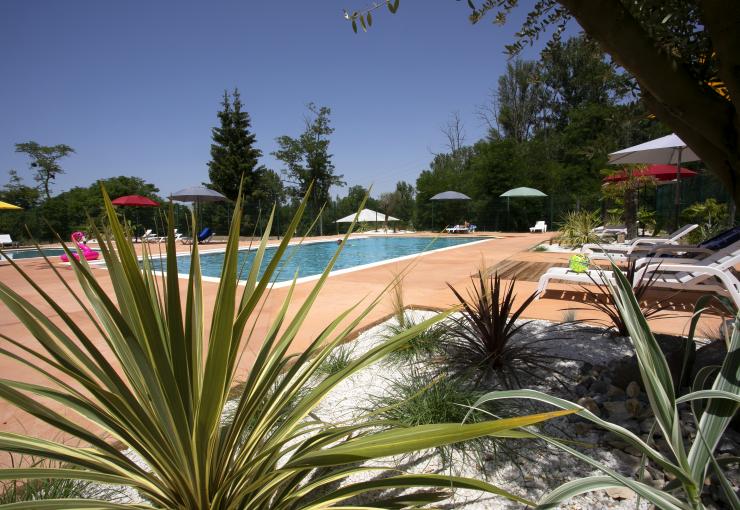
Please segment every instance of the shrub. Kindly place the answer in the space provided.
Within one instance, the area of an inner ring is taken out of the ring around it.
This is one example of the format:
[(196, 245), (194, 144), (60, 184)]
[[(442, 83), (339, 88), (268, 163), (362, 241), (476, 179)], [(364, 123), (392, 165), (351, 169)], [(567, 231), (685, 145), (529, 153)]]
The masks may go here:
[[(0, 483), (0, 505), (26, 502), (65, 499), (75, 499), (92, 498), (112, 502), (120, 501), (126, 496), (120, 491), (113, 487), (97, 484), (90, 481), (71, 478), (40, 478), (38, 479), (25, 481), (14, 479)], [(28, 463), (27, 468), (34, 469), (57, 469), (63, 467), (61, 463), (32, 460)], [(21, 458), (18, 464), (26, 466), (25, 459)]]
[[(269, 219), (244, 282), (237, 281), (241, 201), (237, 199), (224, 256), (224, 264), (209, 325), (204, 317), (198, 244), (193, 244), (189, 279), (180, 282), (173, 230), (174, 212), (170, 206), (165, 273), (156, 274), (151, 256), (145, 252), (143, 270), (105, 192), (104, 199), (113, 240), (95, 231), (112, 285), (114, 297), (97, 280), (99, 273), (67, 252), (82, 292), (75, 302), (94, 323), (106, 353), (78, 326), (79, 314), (71, 315), (11, 259), (10, 263), (58, 319), (64, 328), (8, 285), (0, 282), (0, 300), (24, 325), (40, 346), (0, 335), (18, 351), (0, 353), (39, 372), (39, 380), (53, 379), (50, 385), (0, 380), (0, 397), (87, 446), (83, 448), (0, 430), (0, 450), (59, 461), (76, 468), (1, 470), (4, 479), (70, 478), (131, 487), (151, 503), (135, 508), (180, 508), (209, 510), (239, 508), (299, 508), (341, 505), (348, 498), (371, 490), (416, 487), (462, 487), (501, 493), (486, 482), (440, 475), (407, 475), (394, 473), (383, 480), (338, 487), (348, 475), (368, 468), (346, 466), (392, 455), (398, 455), (508, 431), (571, 412), (556, 412), (462, 425), (439, 425), (399, 428), (389, 424), (362, 421), (335, 427), (309, 416), (327, 393), (349, 376), (402, 346), (417, 332), (444, 318), (444, 313), (413, 328), (358, 357), (342, 370), (310, 388), (308, 383), (335, 346), (341, 344), (378, 301), (350, 316), (355, 306), (337, 317), (296, 356), (289, 350), (341, 251), (342, 245), (292, 316), (287, 315), (295, 284), (287, 289), (286, 297), (263, 336), (257, 337), (248, 325), (257, 321), (267, 290), (306, 208), (308, 191), (271, 259), (266, 260), (266, 248), (275, 212)], [(26, 508), (111, 508), (109, 503), (77, 499), (56, 499)], [(257, 354), (234, 400), (230, 400), (238, 363), (248, 343)], [(66, 406), (77, 415), (69, 419), (50, 408), (49, 401)], [(97, 434), (96, 430), (117, 441), (133, 455), (129, 456)], [(383, 495), (374, 498), (374, 506), (385, 507)], [(72, 383), (53, 378), (61, 370)], [(338, 474), (321, 468), (345, 466)], [(527, 502), (513, 494), (502, 493), (515, 501)], [(232, 409), (225, 421), (224, 408)], [(55, 266), (49, 268), (62, 279)]]
[(710, 198), (702, 202), (697, 202), (688, 207), (681, 212), (681, 219), (686, 222), (699, 224), (698, 228), (688, 234), (686, 240), (687, 243), (696, 244), (717, 234), (726, 228), (729, 222), (729, 216), (727, 204), (718, 202), (715, 198)]
[(403, 297), (403, 280), (401, 275), (397, 275), (392, 286), (391, 301), (393, 308), (393, 315), (394, 321), (386, 325), (384, 334), (385, 338), (392, 338), (414, 327), (417, 331), (404, 347), (388, 354), (389, 361), (397, 363), (404, 363), (418, 361), (429, 357), (440, 351), (440, 344), (445, 331), (438, 323), (419, 330), (418, 325), (421, 321), (406, 309)]
[(317, 374), (324, 377), (330, 376), (340, 372), (350, 365), (353, 357), (354, 348), (351, 343), (345, 343), (334, 348), (326, 358), (322, 364), (318, 367)]
[(552, 357), (542, 354), (535, 346), (536, 341), (512, 343), (512, 339), (526, 327), (528, 322), (516, 321), (536, 297), (536, 293), (527, 296), (519, 307), (515, 309), (514, 279), (507, 286), (503, 286), (498, 273), (487, 277), (480, 271), (473, 279), (473, 285), (466, 298), (448, 284), (461, 306), (460, 313), (449, 317), (444, 324), (446, 332), (443, 342), (449, 368), (458, 376), (474, 377), (477, 384), (484, 380), (501, 383), (506, 387), (518, 386), (521, 375), (535, 375), (539, 369), (551, 370)]
[[(702, 493), (706, 477), (710, 471), (717, 477), (722, 494), (730, 508), (740, 508), (740, 501), (724, 472), (728, 459), (716, 459), (713, 453), (740, 406), (740, 364), (737, 357), (740, 352), (740, 315), (736, 314), (733, 332), (728, 345), (728, 354), (720, 368), (708, 367), (697, 374), (691, 393), (678, 397), (667, 362), (642, 313), (628, 278), (613, 264), (616, 284), (609, 287), (613, 298), (625, 321), (636, 353), (643, 383), (655, 418), (653, 429), (659, 429), (666, 443), (668, 452), (664, 453), (653, 447), (650, 433), (646, 441), (625, 428), (602, 419), (576, 404), (532, 390), (522, 390), (490, 393), (479, 399), (476, 405), (509, 398), (525, 398), (545, 402), (562, 409), (577, 410), (579, 416), (600, 426), (641, 452), (643, 459), (637, 478), (627, 477), (565, 443), (552, 438), (543, 438), (551, 444), (582, 460), (604, 474), (569, 481), (552, 491), (538, 502), (542, 508), (553, 508), (573, 496), (590, 491), (615, 487), (626, 487), (661, 509), (703, 509)], [(696, 430), (695, 438), (685, 443), (679, 411), (679, 407), (690, 402)], [(648, 465), (667, 474), (673, 481), (661, 489), (643, 482), (641, 473)], [(704, 296), (697, 302), (696, 311), (691, 321), (688, 341), (693, 342), (697, 324), (711, 296)], [(737, 462), (736, 457), (729, 457), (730, 462)]]
[(601, 223), (598, 211), (591, 212), (585, 211), (573, 211), (566, 214), (562, 221), (558, 238), (559, 243), (564, 246), (573, 247), (577, 247), (584, 244), (597, 242), (601, 239), (593, 232), (594, 228), (598, 227)]
[[(398, 423), (408, 427), (423, 425), (466, 422), (475, 423), (485, 421), (490, 414), (499, 415), (511, 415), (513, 406), (500, 403), (495, 403), (485, 408), (485, 412), (477, 410), (471, 412), (470, 407), (484, 392), (472, 390), (459, 378), (450, 377), (446, 374), (432, 375), (431, 371), (422, 369), (415, 364), (404, 370), (402, 378), (390, 382), (389, 388), (384, 394), (371, 397), (368, 412), (373, 416), (379, 416), (388, 421)], [(481, 437), (473, 440), (440, 447), (436, 449), (445, 467), (451, 467), (453, 454), (457, 453), (476, 462), (481, 470), (485, 470), (485, 461), (504, 450), (509, 458), (513, 456), (509, 445), (502, 439), (491, 437)]]

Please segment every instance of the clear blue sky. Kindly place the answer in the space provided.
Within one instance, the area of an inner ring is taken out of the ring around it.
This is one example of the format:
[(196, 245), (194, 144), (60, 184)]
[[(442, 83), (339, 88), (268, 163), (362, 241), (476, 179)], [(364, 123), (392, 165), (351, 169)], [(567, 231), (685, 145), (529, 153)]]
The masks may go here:
[[(348, 184), (374, 185), (374, 194), (394, 189), (397, 180), (413, 182), (431, 159), (431, 152), (444, 151), (444, 137), (440, 130), (452, 111), (460, 111), (469, 143), (481, 138), (486, 132), (474, 112), (505, 67), (504, 43), (512, 42), (519, 18), (500, 28), (487, 21), (476, 26), (469, 25), (467, 3), (450, 0), (403, 0), (396, 16), (380, 10), (369, 33), (355, 35), (342, 16), (342, 8), (358, 8), (371, 3), (330, 0), (257, 1), (253, 0), (164, 1), (3, 0), (0, 4), (0, 58), (4, 70), (0, 85), (0, 184), (7, 182), (7, 170), (15, 168), (32, 183), (26, 157), (14, 153), (14, 143), (34, 140), (44, 145), (69, 144), (78, 152), (62, 161), (67, 174), (58, 178), (53, 191), (58, 192), (108, 176), (136, 175), (156, 184), (164, 196), (180, 188), (206, 181), (211, 135), (223, 89), (239, 87), (266, 166), (278, 170), (281, 166), (268, 154), (276, 149), (275, 138), (282, 134), (299, 135), (307, 101), (331, 107), (334, 132), (331, 143), (337, 173), (343, 174)], [(529, 50), (524, 57), (536, 57), (536, 50)]]

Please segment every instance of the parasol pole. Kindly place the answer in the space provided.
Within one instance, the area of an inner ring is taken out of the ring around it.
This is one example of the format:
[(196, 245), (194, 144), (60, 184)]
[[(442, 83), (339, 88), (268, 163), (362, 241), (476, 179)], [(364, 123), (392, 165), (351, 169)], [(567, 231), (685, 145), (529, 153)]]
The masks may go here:
[(678, 147), (677, 165), (676, 172), (676, 181), (675, 204), (675, 229), (679, 228), (680, 204), (680, 187), (681, 169), (681, 165), (682, 147)]

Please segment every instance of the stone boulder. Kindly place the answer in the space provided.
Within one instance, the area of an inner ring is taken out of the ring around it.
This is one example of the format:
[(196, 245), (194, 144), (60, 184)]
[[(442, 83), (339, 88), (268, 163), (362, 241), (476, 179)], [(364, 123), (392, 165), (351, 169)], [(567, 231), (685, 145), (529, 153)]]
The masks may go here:
[[(696, 353), (695, 345), (693, 343), (689, 345), (689, 349), (687, 367), (683, 380), (679, 383), (679, 379), (683, 364), (685, 351), (687, 343), (685, 338), (668, 335), (655, 335), (656, 340), (665, 356), (672, 376), (674, 387), (679, 387), (689, 382)], [(632, 356), (625, 358), (614, 364), (611, 370), (612, 374), (612, 384), (625, 389), (632, 381), (642, 382), (636, 356)]]

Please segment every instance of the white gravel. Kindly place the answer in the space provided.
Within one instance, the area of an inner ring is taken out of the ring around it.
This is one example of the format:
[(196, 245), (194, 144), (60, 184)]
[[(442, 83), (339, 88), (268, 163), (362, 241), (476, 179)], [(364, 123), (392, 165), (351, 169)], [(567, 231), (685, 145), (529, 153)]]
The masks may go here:
[[(435, 452), (425, 452), (414, 458), (403, 457), (386, 459), (385, 465), (402, 468), (409, 472), (429, 473), (434, 472), (448, 473), (480, 479), (519, 495), (535, 500), (561, 483), (579, 477), (601, 473), (590, 469), (584, 463), (554, 449), (540, 448), (534, 460), (519, 459), (520, 469), (510, 462), (493, 461), (488, 463), (487, 473), (483, 473), (474, 462), (461, 458), (459, 454), (453, 454), (452, 470), (444, 469), (440, 458)], [(632, 352), (628, 340), (608, 338), (589, 328), (573, 327), (567, 332), (549, 332), (554, 324), (544, 321), (531, 321), (528, 337), (546, 334), (547, 340), (540, 343), (541, 348), (557, 356), (574, 360), (554, 360), (553, 368), (575, 376), (582, 361), (603, 366)], [(364, 369), (341, 383), (323, 400), (314, 413), (327, 422), (340, 422), (352, 419), (362, 414), (362, 408), (367, 409), (372, 396), (384, 394), (391, 382), (405, 376), (403, 367), (389, 362), (381, 362)], [(471, 510), (517, 508), (521, 506), (504, 498), (467, 490), (457, 490), (453, 497), (438, 508), (457, 508)], [(601, 508), (636, 509), (636, 498), (632, 495), (627, 499), (614, 499), (601, 490), (575, 498), (560, 507), (571, 509), (596, 509)], [(385, 340), (384, 334), (391, 320), (366, 331), (349, 345), (355, 358)], [(592, 454), (615, 469), (620, 469), (620, 459), (607, 451)], [(531, 384), (536, 389), (552, 392), (558, 386), (554, 380), (546, 378), (538, 384)], [(432, 313), (416, 311), (414, 319), (420, 320), (429, 317)], [(353, 476), (348, 483), (370, 478), (371, 474)], [(578, 438), (585, 441), (596, 439), (594, 435)], [(639, 508), (649, 508), (643, 501)]]

